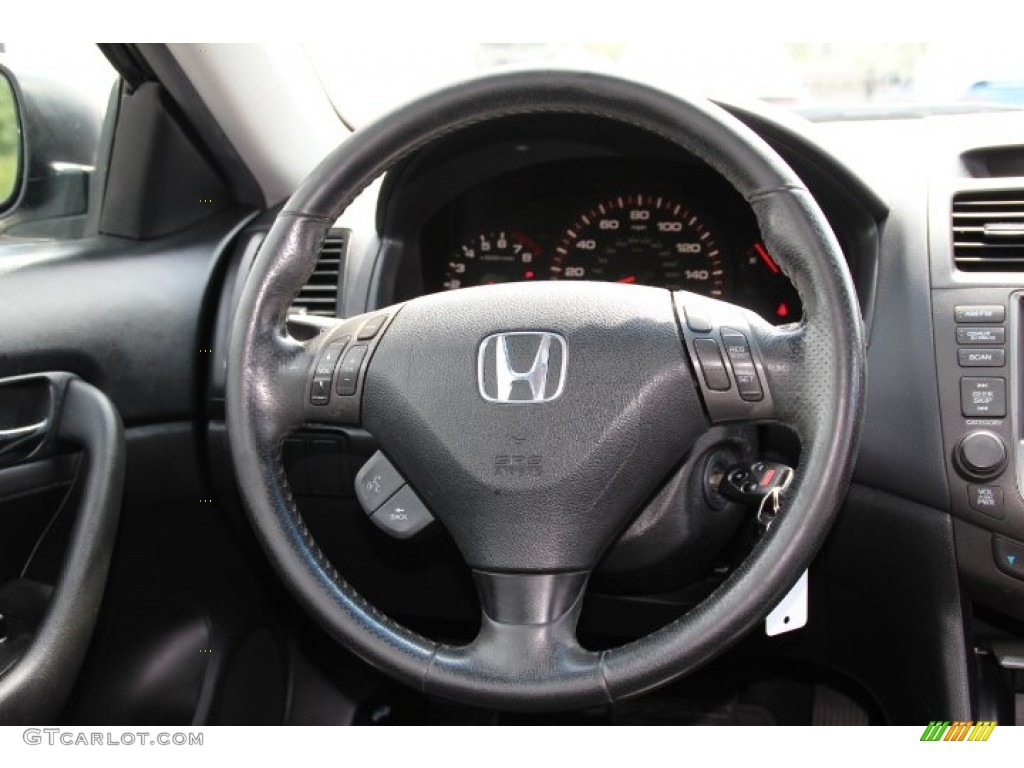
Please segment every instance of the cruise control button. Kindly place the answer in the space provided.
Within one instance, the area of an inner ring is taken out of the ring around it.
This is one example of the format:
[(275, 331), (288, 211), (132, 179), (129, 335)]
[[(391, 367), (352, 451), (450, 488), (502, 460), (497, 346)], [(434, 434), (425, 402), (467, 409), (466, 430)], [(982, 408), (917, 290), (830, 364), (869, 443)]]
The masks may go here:
[(357, 339), (363, 341), (371, 339), (378, 333), (388, 316), (384, 313), (373, 317), (366, 321), (358, 332)]
[(695, 339), (693, 343), (696, 354), (702, 370), (704, 379), (708, 388), (715, 391), (725, 391), (731, 388), (730, 379), (720, 352), (718, 344), (714, 339)]
[(346, 351), (338, 369), (336, 391), (338, 395), (350, 396), (356, 393), (359, 372), (368, 350), (367, 345), (355, 345)]
[(722, 328), (721, 333), (721, 337), (727, 353), (731, 361), (735, 363), (738, 359), (743, 362), (752, 362), (749, 345), (745, 336), (740, 332), (730, 328)]
[(731, 364), (739, 393), (742, 399), (748, 401), (759, 401), (763, 399), (763, 392), (754, 363), (747, 338), (737, 330), (729, 328), (722, 328), (721, 337)]
[(382, 452), (377, 451), (357, 473), (354, 486), (357, 498), (366, 513), (371, 514), (380, 508), (382, 504), (399, 490), (405, 484), (405, 480), (398, 471)]
[(961, 381), (961, 397), (962, 415), (966, 417), (978, 417), (1001, 418), (1006, 416), (1006, 399), (1005, 380), (1001, 378), (975, 377), (963, 377)]
[(700, 310), (689, 308), (684, 309), (687, 326), (693, 333), (709, 333), (713, 330), (713, 326), (710, 320), (706, 314)]
[(1005, 315), (1005, 307), (1002, 305), (961, 305), (955, 307), (955, 321), (958, 323), (1000, 323), (1004, 321)]
[(974, 510), (998, 519), (1003, 519), (1005, 512), (1003, 502), (1003, 492), (1002, 488), (995, 486), (968, 485), (968, 496), (969, 506)]
[(958, 362), (961, 367), (1002, 367), (1005, 363), (1005, 351), (1002, 349), (975, 349), (967, 348), (958, 350)]
[(433, 522), (433, 517), (419, 498), (408, 485), (400, 490), (369, 518), (382, 530), (397, 539), (409, 539), (417, 534)]
[(760, 401), (763, 397), (763, 392), (757, 375), (753, 365), (745, 366), (734, 365), (734, 374), (737, 384), (737, 388), (743, 400), (750, 401)]
[(1005, 341), (1005, 329), (1002, 327), (990, 327), (992, 328), (967, 326), (965, 327), (957, 327), (956, 332), (957, 343), (964, 345), (992, 345), (1003, 344)]
[(1024, 579), (1024, 545), (1012, 540), (996, 535), (993, 539), (993, 553), (996, 565), (1003, 572), (1016, 578)]

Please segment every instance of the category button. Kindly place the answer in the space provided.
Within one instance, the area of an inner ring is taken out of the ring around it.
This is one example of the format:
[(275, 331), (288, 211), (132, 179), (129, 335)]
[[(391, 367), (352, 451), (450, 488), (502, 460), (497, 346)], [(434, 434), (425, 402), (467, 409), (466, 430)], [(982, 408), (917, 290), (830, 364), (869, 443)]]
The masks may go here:
[(964, 327), (957, 327), (956, 332), (957, 343), (964, 345), (999, 345), (1005, 343), (1005, 329), (1002, 327), (975, 327), (968, 326)]
[(961, 396), (962, 414), (966, 417), (978, 417), (1001, 418), (1006, 416), (1006, 401), (1005, 380), (1001, 378), (965, 377), (961, 379)]
[(1005, 351), (1002, 349), (975, 349), (967, 348), (958, 350), (958, 362), (961, 367), (1002, 367), (1005, 363)]
[(955, 319), (957, 323), (1000, 323), (1004, 321), (1005, 315), (1005, 307), (1002, 305), (961, 305), (955, 307)]

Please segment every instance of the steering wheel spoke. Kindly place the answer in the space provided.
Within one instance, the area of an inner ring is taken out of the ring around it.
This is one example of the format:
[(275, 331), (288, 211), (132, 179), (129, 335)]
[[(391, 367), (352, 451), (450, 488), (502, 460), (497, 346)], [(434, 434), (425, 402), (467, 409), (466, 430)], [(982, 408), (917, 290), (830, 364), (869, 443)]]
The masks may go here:
[[(577, 640), (576, 628), (589, 575), (588, 571), (557, 573), (500, 573), (473, 571), (480, 596), (482, 613), (480, 631), (472, 643), (459, 647), (442, 646), (438, 649), (423, 687), (428, 691), (450, 686), (453, 678), (464, 678), (467, 682), (484, 680), (506, 687), (504, 694), (493, 699), (491, 705), (508, 707), (509, 693), (538, 702), (550, 698), (561, 701), (568, 691), (582, 687), (592, 692), (602, 686), (601, 654), (582, 648)], [(580, 704), (592, 702), (592, 695), (581, 700)]]
[(363, 385), (369, 363), (385, 329), (398, 309), (393, 308), (365, 315), (361, 315), (339, 322), (327, 328), (316, 337), (302, 344), (303, 378), (300, 385), (303, 393), (302, 413), (301, 420), (304, 425), (328, 425), (359, 426), (361, 422), (361, 406)]
[(764, 340), (770, 327), (756, 315), (735, 305), (687, 292), (676, 292), (674, 299), (687, 352), (696, 375), (695, 379), (711, 421), (715, 423), (746, 421), (768, 421), (777, 419), (776, 402), (765, 364)]

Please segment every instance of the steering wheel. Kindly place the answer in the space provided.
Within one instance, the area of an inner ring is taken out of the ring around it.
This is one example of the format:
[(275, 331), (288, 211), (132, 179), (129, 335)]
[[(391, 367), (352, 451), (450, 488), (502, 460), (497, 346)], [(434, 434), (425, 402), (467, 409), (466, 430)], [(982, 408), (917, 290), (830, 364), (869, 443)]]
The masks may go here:
[[(499, 709), (562, 709), (603, 704), (657, 687), (710, 661), (763, 618), (806, 569), (827, 534), (848, 485), (862, 421), (865, 367), (862, 321), (848, 269), (825, 217), (798, 178), (762, 140), (713, 104), (684, 100), (633, 82), (596, 74), (558, 71), (503, 74), (461, 83), (409, 104), (348, 137), (300, 186), (275, 221), (246, 281), (232, 333), (227, 386), (227, 419), (234, 467), (254, 528), (280, 576), (308, 612), (337, 640), (381, 670), (426, 693)], [(569, 114), (619, 122), (654, 134), (699, 157), (728, 180), (753, 208), (766, 245), (799, 291), (805, 312), (801, 323), (777, 328), (733, 305), (692, 294), (638, 286), (565, 282), (488, 286), (430, 295), (339, 323), (310, 341), (298, 342), (285, 330), (289, 304), (314, 269), (319, 247), (335, 220), (365, 187), (399, 161), (441, 137), (474, 125), (513, 116)], [(800, 467), (780, 515), (739, 567), (703, 602), (669, 625), (627, 645), (595, 653), (580, 646), (575, 631), (587, 579), (604, 552), (700, 436), (718, 422), (779, 422), (790, 425), (802, 441)], [(483, 609), (479, 634), (466, 646), (449, 646), (421, 636), (384, 615), (346, 583), (315, 543), (294, 503), (282, 466), (282, 440), (295, 429), (318, 424), (361, 425), (380, 442), (384, 494), (401, 487), (403, 505), (383, 504), (373, 519), (402, 536), (431, 514), (448, 530), (474, 575)]]

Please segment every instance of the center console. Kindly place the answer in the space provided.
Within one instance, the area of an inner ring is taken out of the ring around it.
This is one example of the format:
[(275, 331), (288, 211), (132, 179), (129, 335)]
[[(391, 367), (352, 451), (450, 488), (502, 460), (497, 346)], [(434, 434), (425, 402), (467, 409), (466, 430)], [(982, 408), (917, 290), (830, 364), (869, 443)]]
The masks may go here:
[(1007, 288), (976, 287), (933, 291), (933, 306), (940, 399), (953, 514), (991, 533), (992, 563), (1008, 576), (1024, 580), (1024, 502), (1019, 491), (1024, 464), (1024, 412), (1020, 389), (1024, 374), (1024, 356), (1021, 352), (1024, 293)]

